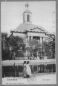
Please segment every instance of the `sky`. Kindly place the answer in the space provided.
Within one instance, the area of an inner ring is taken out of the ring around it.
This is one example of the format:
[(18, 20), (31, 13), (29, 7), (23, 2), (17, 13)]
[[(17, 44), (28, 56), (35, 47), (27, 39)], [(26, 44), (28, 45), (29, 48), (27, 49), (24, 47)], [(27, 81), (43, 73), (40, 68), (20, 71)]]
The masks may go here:
[(19, 26), (19, 24), (23, 23), (23, 12), (24, 12), (26, 8), (25, 9), (25, 4), (28, 3), (29, 5), (29, 9), (32, 13), (32, 24), (40, 26), (44, 28), (49, 32), (52, 33), (56, 33), (56, 1), (28, 1), (30, 2), (23, 1), (11, 2), (7, 1), (9, 2), (1, 2), (1, 32), (5, 32), (10, 33), (11, 30), (13, 30)]

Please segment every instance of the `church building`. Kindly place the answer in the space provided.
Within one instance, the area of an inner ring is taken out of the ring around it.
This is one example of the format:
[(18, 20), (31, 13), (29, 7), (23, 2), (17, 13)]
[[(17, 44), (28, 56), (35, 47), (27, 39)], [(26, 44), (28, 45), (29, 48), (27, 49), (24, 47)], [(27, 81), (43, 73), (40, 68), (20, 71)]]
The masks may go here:
[[(23, 38), (24, 42), (26, 45), (26, 47), (29, 47), (28, 43), (29, 45), (29, 41), (34, 40), (38, 41), (38, 44), (39, 42), (42, 46), (43, 41), (47, 41), (46, 42), (53, 40), (52, 36), (50, 36), (52, 35), (48, 33), (43, 27), (32, 24), (32, 13), (29, 9), (29, 4), (25, 4), (25, 8), (27, 9), (23, 12), (23, 20), (22, 24), (21, 24), (13, 31), (10, 32), (15, 36), (18, 36), (22, 38)], [(26, 53), (27, 55), (27, 50)]]
[[(43, 27), (35, 25), (32, 23), (32, 13), (29, 9), (29, 5), (27, 3), (25, 6), (26, 9), (23, 13), (23, 20), (22, 24), (20, 24), (17, 28), (12, 31), (11, 32), (12, 35), (21, 37), (24, 41), (24, 42), (26, 45), (25, 62), (27, 58), (28, 61), (28, 53), (27, 48), (30, 47), (29, 44), (30, 41), (35, 40), (39, 43), (38, 44), (40, 43), (41, 44), (41, 48), (43, 48), (42, 44), (43, 46), (43, 42), (48, 42), (52, 40), (53, 40), (53, 35), (52, 35), (43, 28)], [(56, 65), (55, 61), (56, 63), (55, 59), (47, 59), (47, 57), (43, 57), (45, 58), (41, 60), (40, 59), (37, 51), (37, 55), (36, 60), (32, 59), (31, 61), (29, 57), (29, 59), (31, 67), (32, 73), (47, 72), (55, 72), (56, 71), (55, 68), (55, 63)], [(22, 74), (24, 73), (22, 73), (23, 69), (23, 65), (22, 65), (24, 61), (25, 60), (21, 60), (15, 59), (17, 60), (8, 60), (10, 61), (7, 60), (2, 62), (3, 68), (4, 73), (3, 71), (3, 77), (6, 76), (20, 76), (19, 73)], [(8, 71), (8, 73), (5, 72)], [(9, 71), (10, 70), (12, 71)]]

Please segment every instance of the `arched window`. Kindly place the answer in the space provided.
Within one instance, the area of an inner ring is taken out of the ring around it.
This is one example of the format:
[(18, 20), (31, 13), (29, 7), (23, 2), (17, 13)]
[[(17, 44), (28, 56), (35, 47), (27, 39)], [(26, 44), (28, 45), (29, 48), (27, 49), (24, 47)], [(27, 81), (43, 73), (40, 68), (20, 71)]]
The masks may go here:
[(27, 15), (27, 22), (31, 21), (30, 20), (30, 15)]

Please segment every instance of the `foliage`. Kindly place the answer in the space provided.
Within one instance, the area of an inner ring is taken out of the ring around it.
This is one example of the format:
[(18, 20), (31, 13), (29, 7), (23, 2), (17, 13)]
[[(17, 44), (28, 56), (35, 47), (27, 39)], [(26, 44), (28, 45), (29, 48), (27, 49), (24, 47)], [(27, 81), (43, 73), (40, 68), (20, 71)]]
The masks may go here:
[(34, 40), (30, 40), (29, 42), (30, 50), (29, 48), (30, 56), (34, 55), (32, 56), (36, 57), (37, 55), (37, 50), (38, 52), (41, 47), (40, 41), (39, 43), (37, 40), (33, 39)]
[[(15, 59), (15, 57), (24, 57), (25, 47), (25, 43), (24, 45), (23, 39), (17, 36), (10, 35), (8, 38), (6, 35), (5, 40), (2, 40), (2, 56), (3, 60), (8, 59)], [(3, 47), (3, 41), (4, 42), (5, 50)]]
[(55, 39), (53, 39), (53, 40), (49, 42), (45, 42), (43, 43), (43, 47), (45, 51), (45, 55), (49, 57), (47, 58), (51, 58), (49, 59), (54, 58), (55, 58)]

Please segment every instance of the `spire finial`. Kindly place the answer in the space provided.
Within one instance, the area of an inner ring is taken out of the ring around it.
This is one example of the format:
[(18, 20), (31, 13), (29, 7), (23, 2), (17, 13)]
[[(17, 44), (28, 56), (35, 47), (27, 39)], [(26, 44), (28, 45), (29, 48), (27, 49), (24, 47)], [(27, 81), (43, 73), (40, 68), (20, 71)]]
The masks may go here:
[(25, 3), (25, 7), (28, 8), (29, 6), (28, 2), (26, 5)]

